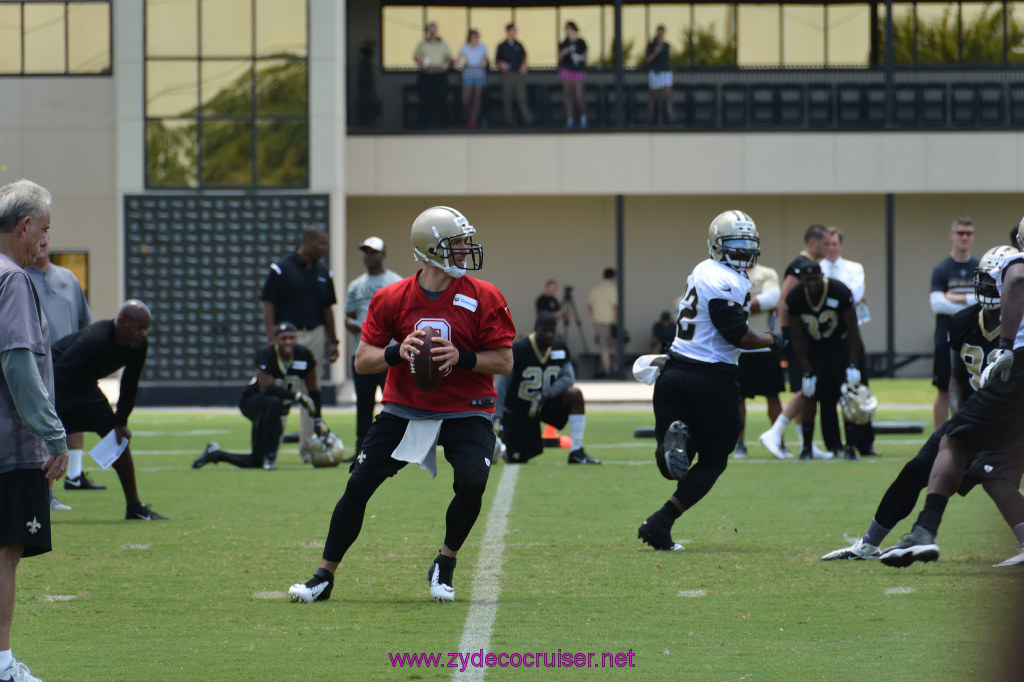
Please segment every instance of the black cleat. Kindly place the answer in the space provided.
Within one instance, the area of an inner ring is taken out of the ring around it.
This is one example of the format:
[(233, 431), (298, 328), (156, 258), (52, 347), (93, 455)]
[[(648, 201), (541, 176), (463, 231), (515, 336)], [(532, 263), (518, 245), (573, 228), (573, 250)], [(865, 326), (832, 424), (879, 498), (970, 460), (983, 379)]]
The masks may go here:
[(430, 584), (430, 594), (433, 600), (439, 602), (454, 602), (455, 592), (453, 586), (453, 574), (457, 559), (439, 554), (428, 570), (427, 577)]
[(882, 456), (882, 452), (877, 451), (873, 446), (860, 450), (860, 456)]
[(798, 459), (801, 460), (813, 460), (813, 451), (812, 447), (805, 446), (805, 447), (801, 449)]
[(105, 490), (106, 486), (102, 484), (96, 484), (89, 479), (83, 470), (77, 477), (73, 478), (65, 476), (64, 485), (64, 490)]
[(681, 545), (674, 542), (671, 537), (670, 528), (661, 523), (656, 514), (649, 517), (638, 529), (638, 538), (656, 550), (673, 551), (680, 551), (685, 548)]
[(570, 452), (568, 456), (568, 464), (602, 464), (600, 460), (590, 457), (582, 448)]
[(167, 520), (170, 519), (156, 512), (144, 504), (140, 503), (139, 504), (128, 506), (126, 510), (126, 520), (148, 520), (152, 521)]
[(940, 555), (939, 547), (936, 543), (936, 535), (916, 524), (912, 531), (899, 543), (883, 551), (880, 558), (881, 562), (886, 565), (900, 568), (909, 566), (916, 562), (927, 562), (936, 561)]
[(312, 578), (304, 583), (293, 584), (288, 591), (288, 597), (294, 602), (312, 603), (319, 601), (325, 601), (329, 599), (333, 588), (334, 578), (329, 572), (322, 568), (317, 570)]
[(215, 442), (211, 441), (207, 445), (202, 454), (193, 461), (191, 467), (197, 469), (209, 463), (216, 463), (219, 461), (217, 455), (220, 450), (219, 445)]
[(847, 445), (844, 449), (844, 456), (846, 460), (857, 461), (861, 458), (860, 457), (853, 445)]

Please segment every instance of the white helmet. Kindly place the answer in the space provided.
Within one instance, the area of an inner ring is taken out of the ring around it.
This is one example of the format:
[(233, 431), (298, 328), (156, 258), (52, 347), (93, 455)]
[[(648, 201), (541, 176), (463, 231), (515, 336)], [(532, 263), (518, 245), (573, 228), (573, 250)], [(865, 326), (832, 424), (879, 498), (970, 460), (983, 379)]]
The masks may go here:
[[(476, 230), (460, 212), (452, 208), (444, 206), (435, 206), (424, 211), (415, 219), (411, 231), (411, 240), (415, 259), (436, 266), (452, 277), (457, 278), (463, 276), (467, 270), (478, 270), (482, 267), (483, 257), (483, 246), (472, 241)], [(467, 253), (465, 267), (459, 267), (450, 260), (453, 252), (450, 241), (455, 238), (465, 238), (465, 246), (458, 250)]]
[(870, 391), (867, 386), (861, 383), (854, 383), (846, 382), (841, 387), (840, 402), (844, 418), (850, 423), (862, 425), (870, 422), (878, 406), (877, 400)]
[(755, 223), (749, 215), (741, 211), (731, 210), (721, 214), (714, 219), (709, 227), (707, 238), (710, 257), (740, 272), (744, 272), (755, 264), (760, 253), (759, 238)]
[(1005, 258), (1017, 254), (1018, 250), (1013, 247), (1004, 245), (995, 247), (987, 251), (981, 259), (974, 275), (974, 286), (976, 298), (983, 308), (992, 310), (1000, 308), (1000, 296), (999, 291), (990, 272), (1000, 267)]
[(311, 462), (315, 468), (336, 467), (340, 464), (344, 456), (344, 447), (340, 438), (335, 433), (328, 431), (325, 435), (314, 437), (311, 447)]

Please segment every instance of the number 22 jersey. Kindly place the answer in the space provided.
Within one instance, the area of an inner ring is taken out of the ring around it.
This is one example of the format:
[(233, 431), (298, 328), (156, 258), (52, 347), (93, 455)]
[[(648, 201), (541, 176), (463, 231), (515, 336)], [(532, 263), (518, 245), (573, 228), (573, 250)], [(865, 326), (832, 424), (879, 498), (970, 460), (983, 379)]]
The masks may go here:
[(677, 309), (676, 335), (671, 345), (671, 352), (701, 362), (737, 365), (741, 351), (737, 346), (726, 339), (713, 321), (713, 316), (719, 319), (723, 313), (731, 317), (739, 315), (745, 319), (751, 285), (748, 277), (711, 258), (698, 264), (687, 279), (687, 290)]

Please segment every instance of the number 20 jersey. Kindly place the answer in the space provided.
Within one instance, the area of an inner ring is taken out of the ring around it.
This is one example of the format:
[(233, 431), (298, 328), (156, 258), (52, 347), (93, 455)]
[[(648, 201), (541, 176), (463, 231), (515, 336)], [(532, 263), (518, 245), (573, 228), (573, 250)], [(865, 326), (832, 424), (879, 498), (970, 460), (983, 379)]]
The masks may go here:
[(746, 276), (713, 259), (709, 258), (698, 264), (687, 279), (687, 290), (677, 309), (676, 335), (671, 345), (671, 352), (701, 362), (737, 365), (741, 350), (722, 336), (712, 322), (709, 307), (710, 300), (718, 299), (726, 301), (728, 306), (736, 306), (737, 311), (745, 315), (749, 301), (750, 281)]

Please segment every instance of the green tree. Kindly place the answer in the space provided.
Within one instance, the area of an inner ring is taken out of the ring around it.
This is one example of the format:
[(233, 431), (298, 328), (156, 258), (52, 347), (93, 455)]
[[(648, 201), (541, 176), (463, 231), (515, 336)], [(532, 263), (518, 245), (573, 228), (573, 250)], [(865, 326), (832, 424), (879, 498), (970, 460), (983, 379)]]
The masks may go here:
[[(963, 24), (961, 29), (956, 5), (950, 4), (938, 17), (922, 20), (918, 17), (916, 30), (917, 64), (979, 63), (1000, 63), (1003, 59), (1003, 25), (1002, 4), (987, 3), (981, 13), (974, 19)], [(911, 11), (893, 18), (893, 47), (894, 63), (915, 63), (915, 31), (914, 16)], [(1016, 61), (1024, 56), (1019, 54), (1024, 41), (1024, 28), (1010, 13), (1008, 17), (1007, 38), (1010, 59)], [(879, 39), (885, 41), (885, 19), (883, 15), (879, 20)], [(884, 43), (879, 46), (880, 61), (884, 61), (885, 48)], [(961, 60), (959, 40), (962, 32), (963, 50)]]
[(681, 34), (681, 40), (682, 50), (674, 51), (670, 57), (671, 63), (682, 66), (696, 65), (701, 66), (712, 66), (735, 65), (737, 54), (735, 38), (724, 44), (719, 38), (714, 23), (705, 26), (698, 26), (693, 29), (692, 43), (688, 32), (684, 30)]

